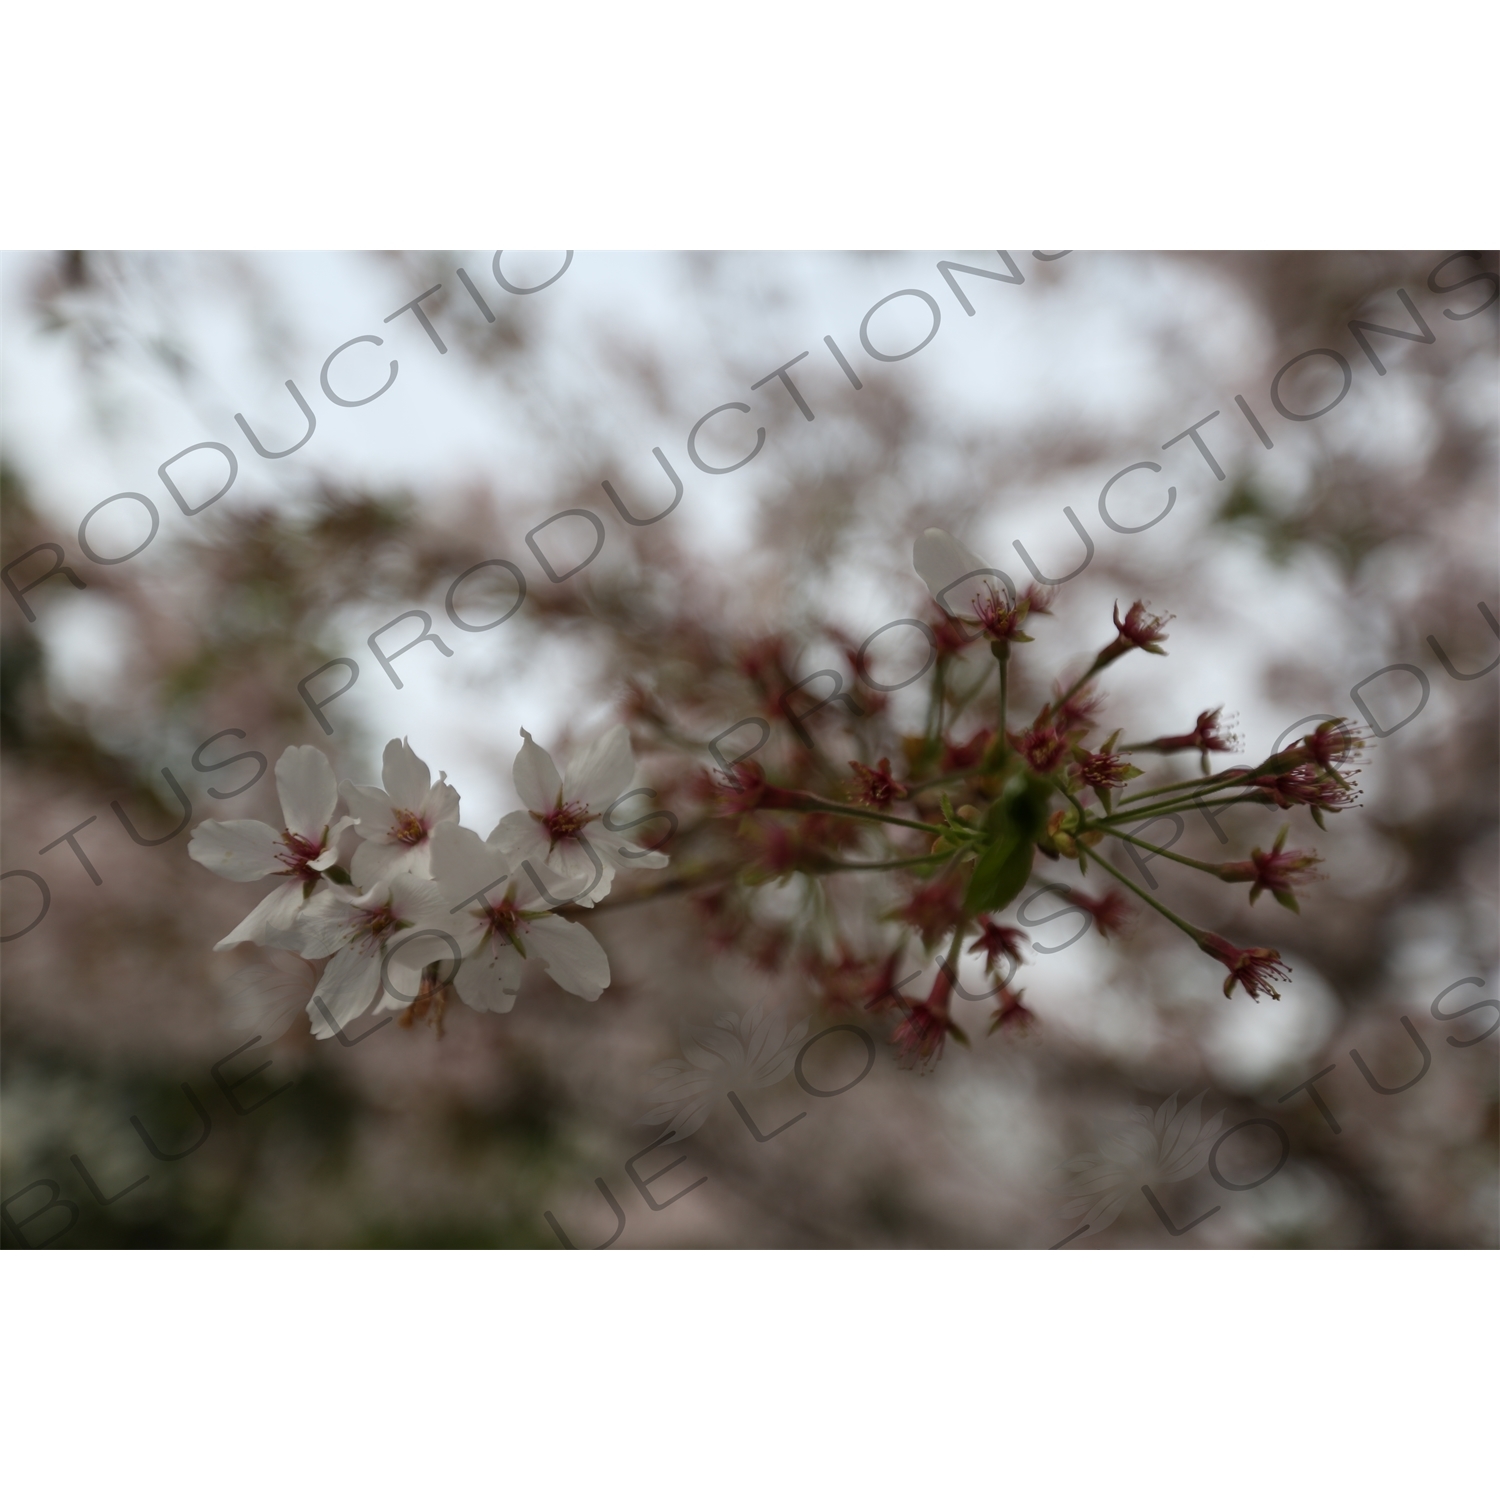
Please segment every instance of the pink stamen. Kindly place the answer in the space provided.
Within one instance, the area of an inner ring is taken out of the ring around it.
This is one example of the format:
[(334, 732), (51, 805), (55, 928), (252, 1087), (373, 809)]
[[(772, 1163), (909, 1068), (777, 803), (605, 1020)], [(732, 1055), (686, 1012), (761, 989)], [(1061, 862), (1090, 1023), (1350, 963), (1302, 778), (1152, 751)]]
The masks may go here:
[(531, 813), (532, 817), (543, 825), (553, 846), (565, 839), (577, 838), (586, 824), (597, 819), (600, 815), (590, 813), (588, 806), (577, 802), (561, 803), (546, 814)]
[(319, 878), (319, 872), (311, 867), (311, 862), (321, 856), (325, 851), (322, 844), (285, 830), (282, 839), (284, 851), (276, 854), (277, 861), (285, 866), (287, 874), (305, 880)]

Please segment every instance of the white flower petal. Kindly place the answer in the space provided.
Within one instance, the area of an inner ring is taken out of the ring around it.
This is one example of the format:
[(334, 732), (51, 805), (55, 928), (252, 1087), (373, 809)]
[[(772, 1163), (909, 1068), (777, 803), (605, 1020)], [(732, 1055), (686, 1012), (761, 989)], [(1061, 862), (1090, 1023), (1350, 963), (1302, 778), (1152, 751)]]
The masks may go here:
[(353, 935), (352, 897), (333, 891), (325, 886), (314, 894), (301, 908), (295, 931), (295, 950), (308, 959), (328, 957), (346, 945)]
[(429, 876), (406, 873), (393, 876), (389, 881), (389, 898), (392, 910), (398, 921), (407, 923), (416, 928), (430, 928), (438, 925), (438, 919), (446, 915), (446, 907), (435, 883)]
[(586, 1000), (595, 1000), (610, 981), (610, 971), (606, 954), (595, 938), (583, 927), (556, 916), (546, 916), (530, 923), (523, 939), (528, 952), (542, 960), (552, 978), (560, 987)]
[(339, 856), (338, 841), (343, 832), (357, 821), (353, 817), (345, 816), (329, 827), (326, 846), (323, 853), (308, 862), (308, 868), (322, 872), (336, 865)]
[(604, 861), (614, 869), (627, 872), (634, 869), (654, 869), (669, 865), (669, 857), (657, 851), (643, 849), (623, 841), (609, 841), (592, 831), (589, 836), (591, 844)]
[[(455, 939), (461, 956), (475, 955), (482, 945), (491, 941), (491, 930), (487, 922), (473, 915), (471, 909), (446, 913), (439, 925)], [(443, 973), (448, 975), (449, 969), (445, 966)], [(447, 957), (451, 962), (452, 956), (451, 950)]]
[(338, 795), (337, 783), (332, 768), (323, 752), (312, 746), (288, 747), (279, 760), (275, 772), (286, 829), (315, 842), (320, 841), (324, 830), (332, 821)]
[(513, 769), (515, 787), (526, 808), (542, 813), (549, 812), (555, 808), (562, 785), (562, 780), (551, 757), (544, 748), (536, 745), (529, 733), (522, 728), (523, 746), (516, 758)]
[(431, 784), (430, 768), (411, 749), (407, 741), (393, 739), (386, 745), (383, 756), (383, 784), (395, 807), (416, 812), (427, 795)]
[(244, 942), (295, 950), (300, 947), (302, 940), (298, 925), (306, 907), (313, 903), (304, 900), (301, 881), (284, 880), (253, 909), (230, 934), (215, 944), (215, 951), (223, 951)]
[(543, 857), (548, 846), (548, 840), (539, 823), (528, 811), (517, 811), (505, 815), (491, 832), (486, 842), (504, 852), (517, 865), (521, 857), (533, 857), (538, 844)]
[(329, 1018), (341, 1029), (366, 1012), (374, 1001), (379, 978), (380, 962), (379, 954), (361, 947), (346, 947), (335, 955), (325, 971), (307, 1007), (314, 1036), (326, 1040), (334, 1035)]
[(355, 851), (350, 863), (350, 875), (355, 885), (365, 891), (380, 881), (387, 881), (398, 874), (409, 873), (427, 874), (429, 857), (426, 845), (413, 847), (394, 843), (368, 841), (360, 844)]
[[(983, 593), (986, 578), (997, 579), (996, 571), (958, 540), (940, 528), (927, 528), (917, 540), (913, 549), (914, 568), (939, 604), (951, 615), (969, 619), (975, 618), (969, 608), (975, 594)], [(973, 575), (966, 586), (951, 587), (957, 580)]]
[(418, 807), (414, 809), (420, 818), (429, 829), (443, 823), (455, 822), (459, 819), (460, 796), (456, 789), (444, 779), (440, 779), (429, 790)]
[[(608, 894), (614, 877), (614, 868), (602, 859), (596, 864), (578, 839), (565, 839), (549, 850), (544, 835), (540, 841), (541, 861), (519, 849), (512, 855), (521, 871), (524, 881), (519, 897), (528, 907), (534, 900), (539, 904), (559, 904), (569, 899), (583, 906), (591, 906)], [(522, 863), (523, 857), (535, 873), (531, 874)], [(537, 880), (545, 883), (545, 890), (537, 890)]]
[(281, 835), (269, 825), (257, 820), (205, 820), (191, 834), (188, 850), (189, 856), (214, 873), (239, 882), (258, 880), (270, 874), (284, 873), (286, 867), (277, 861), (276, 855), (284, 850)]
[(622, 725), (616, 725), (577, 753), (571, 761), (563, 781), (564, 801), (582, 803), (595, 813), (603, 813), (631, 784), (636, 769), (627, 729)]
[(465, 960), (454, 981), (454, 986), (461, 999), (472, 1008), (482, 1012), (506, 1013), (514, 1006), (524, 963), (514, 948), (504, 945), (496, 953), (488, 943), (480, 953)]
[(379, 974), (381, 981), (381, 999), (378, 1010), (402, 1010), (415, 1002), (419, 996), (424, 968), (431, 964), (440, 964), (439, 974), (444, 978), (453, 977), (458, 966), (457, 946), (441, 930), (429, 926), (414, 932), (398, 934), (384, 945)]
[(346, 780), (339, 785), (339, 790), (357, 824), (360, 836), (367, 840), (388, 841), (394, 818), (394, 807), (391, 797), (381, 789), (359, 785)]
[(481, 840), (475, 832), (453, 823), (443, 823), (434, 828), (431, 835), (431, 871), (444, 900), (444, 910), (484, 892), (491, 903), (497, 902), (503, 894), (502, 888), (485, 889), (510, 877), (512, 867), (502, 850), (491, 843)]

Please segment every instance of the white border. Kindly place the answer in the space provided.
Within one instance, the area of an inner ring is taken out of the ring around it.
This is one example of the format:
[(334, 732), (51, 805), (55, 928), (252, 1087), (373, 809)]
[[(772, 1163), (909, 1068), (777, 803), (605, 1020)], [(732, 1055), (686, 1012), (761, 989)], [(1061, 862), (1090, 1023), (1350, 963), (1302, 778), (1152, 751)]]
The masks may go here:
[(1489, 166), (1496, 7), (1465, 3), (1397, 19), (1364, 4), (1269, 0), (1252, 7), (1157, 1), (1040, 6), (961, 0), (924, 8), (882, 0), (766, 0), (751, 9), (662, 0), (527, 7), (463, 4), (437, 10), (319, 0), (264, 0), (252, 8), (82, 0), (70, 6), (13, 8), (4, 29), (9, 60), (0, 111), (7, 161), (2, 243), (13, 248), (326, 248), (501, 243), (589, 248), (824, 248), (1055, 243), (1081, 248), (1482, 247), (1500, 226)]

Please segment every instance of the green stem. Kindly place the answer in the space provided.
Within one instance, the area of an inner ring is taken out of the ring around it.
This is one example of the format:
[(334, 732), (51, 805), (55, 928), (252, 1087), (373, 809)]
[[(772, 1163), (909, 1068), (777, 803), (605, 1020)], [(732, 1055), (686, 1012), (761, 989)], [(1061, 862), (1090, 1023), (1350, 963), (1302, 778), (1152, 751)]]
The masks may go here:
[(808, 873), (831, 873), (841, 871), (882, 871), (935, 863), (943, 857), (941, 853), (937, 854), (928, 854), (923, 856), (879, 862), (848, 862), (829, 859), (825, 862), (830, 868), (825, 871), (814, 871)]
[(946, 690), (946, 660), (940, 656), (934, 676), (933, 690), (929, 705), (927, 738), (941, 741), (943, 712)]
[(981, 773), (977, 766), (966, 770), (946, 774), (908, 788), (908, 799), (913, 799), (921, 793), (934, 788), (955, 782), (979, 777)]
[(1196, 860), (1190, 857), (1174, 853), (1169, 849), (1156, 846), (1117, 829), (1112, 829), (1108, 831), (1112, 836), (1193, 868), (1218, 875), (1220, 866)]
[(999, 732), (1003, 740), (1007, 730), (1009, 642), (1000, 642), (996, 652), (999, 668), (999, 696), (998, 700)]
[[(1127, 802), (1144, 799), (1192, 787), (1200, 787), (1206, 790), (1221, 790), (1233, 785), (1245, 773), (1227, 772), (1214, 777), (1198, 778), (1188, 781), (1173, 783), (1136, 792), (1120, 799), (1122, 805)], [(1138, 747), (1125, 746), (1123, 750), (1128, 751)]]
[(1107, 818), (1094, 820), (1099, 824), (1106, 825), (1128, 818), (1133, 820), (1161, 816), (1171, 813), (1242, 805), (1251, 801), (1251, 797), (1239, 796), (1215, 801), (1194, 799), (1176, 799), (1160, 804), (1135, 807), (1115, 813)]
[(1108, 663), (1103, 663), (1096, 657), (1095, 661), (1088, 670), (1069, 687), (1066, 692), (1062, 693), (1057, 700), (1059, 705), (1068, 701)]
[(826, 800), (811, 794), (804, 794), (804, 809), (792, 809), (825, 812), (841, 815), (861, 818), (914, 829), (937, 836), (946, 831), (942, 827), (878, 812), (874, 810)]
[(956, 981), (958, 973), (958, 966), (962, 942), (966, 932), (966, 922), (961, 919), (956, 925), (945, 963), (950, 979)]
[(1201, 931), (1182, 919), (1148, 894), (1096, 852), (1090, 849), (1090, 857), (1139, 898), (1145, 902), (1195, 941), (1199, 942), (1203, 935)]

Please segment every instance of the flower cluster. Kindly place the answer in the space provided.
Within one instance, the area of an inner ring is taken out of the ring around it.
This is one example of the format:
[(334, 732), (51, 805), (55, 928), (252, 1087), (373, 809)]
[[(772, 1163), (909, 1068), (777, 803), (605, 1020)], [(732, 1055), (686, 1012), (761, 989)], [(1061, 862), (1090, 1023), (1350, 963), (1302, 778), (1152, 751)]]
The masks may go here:
[(619, 725), (583, 748), (560, 776), (550, 755), (524, 731), (513, 779), (525, 809), (509, 814), (484, 838), (459, 823), (459, 795), (441, 771), (437, 783), (404, 738), (384, 747), (381, 788), (337, 781), (326, 755), (312, 746), (288, 748), (274, 769), (284, 825), (280, 830), (254, 820), (204, 821), (193, 831), (188, 854), (213, 872), (243, 883), (274, 877), (277, 885), (215, 948), (224, 950), (246, 942), (293, 952), (323, 966), (307, 1008), (314, 1035), (328, 1039), (379, 1002), (377, 1009), (425, 1013), (437, 1024), (449, 990), (477, 1011), (506, 1012), (513, 1006), (526, 961), (537, 958), (562, 989), (594, 1001), (610, 981), (608, 958), (592, 934), (557, 908), (589, 908), (609, 894), (616, 872), (666, 866), (665, 855), (637, 847), (611, 831), (608, 812), (633, 785), (635, 765), (627, 730)]
[[(569, 992), (593, 1000), (609, 982), (608, 959), (578, 917), (609, 894), (618, 873), (665, 867), (664, 854), (626, 842), (611, 813), (635, 789), (631, 729), (650, 747), (660, 809), (625, 826), (666, 818), (674, 842), (671, 878), (632, 885), (630, 901), (686, 894), (703, 939), (772, 973), (790, 966), (832, 1009), (885, 1021), (901, 1064), (925, 1068), (967, 1037), (954, 1016), (963, 1001), (990, 999), (989, 1035), (1022, 1033), (1036, 1017), (1013, 982), (1026, 955), (1020, 930), (999, 918), (1031, 892), (1060, 892), (1104, 937), (1121, 931), (1138, 901), (1157, 912), (1225, 970), (1224, 991), (1274, 997), (1288, 970), (1274, 949), (1238, 945), (1189, 921), (1120, 869), (1115, 844), (1272, 898), (1293, 912), (1319, 861), (1313, 851), (1287, 846), (1289, 828), (1245, 858), (1212, 863), (1139, 835), (1182, 812), (1306, 808), (1316, 823), (1353, 803), (1354, 729), (1334, 719), (1259, 763), (1209, 772), (1207, 758), (1235, 748), (1219, 707), (1203, 710), (1188, 731), (1125, 744), (1122, 729), (1101, 732), (1100, 674), (1132, 652), (1164, 657), (1168, 619), (1139, 600), (1113, 610), (1111, 637), (1040, 702), (1028, 628), (1052, 611), (1053, 594), (1014, 583), (948, 534), (933, 528), (916, 541), (913, 564), (939, 608), (922, 627), (931, 646), (922, 732), (896, 729), (889, 697), (827, 670), (808, 672), (790, 632), (718, 645), (687, 612), (664, 642), (658, 625), (642, 641), (623, 699), (627, 720), (583, 748), (563, 773), (523, 729), (513, 777), (522, 807), (483, 837), (459, 824), (459, 794), (399, 740), (386, 746), (383, 788), (337, 784), (325, 756), (309, 746), (288, 750), (276, 769), (285, 826), (206, 822), (193, 834), (192, 857), (234, 880), (276, 879), (276, 886), (219, 946), (250, 942), (291, 950), (322, 966), (309, 1009), (316, 1035), (327, 1037), (374, 1005), (438, 1021), (451, 994), (480, 1011), (507, 1011), (532, 958)], [(706, 710), (735, 729), (758, 726), (761, 739), (748, 756), (725, 760), (726, 732), (704, 740)], [(1186, 751), (1203, 758), (1200, 776), (1164, 781), (1137, 761)], [(1110, 882), (1101, 892), (1060, 886), (1041, 863), (1068, 860)], [(686, 1130), (712, 1069), (690, 1080), (691, 1110), (671, 1087), (659, 1104)], [(861, 679), (863, 649), (825, 628)], [(977, 962), (990, 988), (974, 997), (959, 973)]]
[[(1292, 911), (1319, 858), (1310, 851), (1286, 847), (1287, 830), (1245, 859), (1214, 864), (1142, 840), (1134, 831), (1158, 817), (1197, 807), (1306, 806), (1316, 820), (1353, 802), (1347, 766), (1357, 742), (1349, 726), (1334, 720), (1260, 764), (1209, 773), (1209, 757), (1237, 748), (1220, 708), (1205, 709), (1188, 732), (1123, 745), (1121, 729), (1095, 738), (1103, 703), (1095, 680), (1113, 663), (1134, 651), (1164, 657), (1169, 618), (1138, 600), (1113, 613), (1113, 635), (1072, 682), (1056, 682), (1049, 698), (1015, 721), (1010, 673), (1023, 667), (1031, 622), (1051, 612), (1053, 594), (1032, 589), (1019, 594), (1011, 580), (953, 537), (931, 528), (914, 545), (913, 564), (942, 612), (926, 626), (935, 664), (924, 733), (893, 740), (880, 702), (855, 707), (847, 778), (807, 739), (772, 771), (758, 760), (734, 764), (714, 786), (710, 814), (735, 823), (735, 841), (715, 875), (715, 939), (775, 960), (777, 948), (812, 948), (800, 965), (832, 1008), (893, 1017), (891, 1040), (903, 1065), (928, 1067), (950, 1039), (969, 1045), (954, 1016), (960, 958), (979, 957), (993, 986), (990, 1034), (1021, 1029), (1034, 1017), (1011, 982), (1024, 957), (1021, 932), (996, 916), (1046, 881), (1034, 872), (1038, 860), (1076, 860), (1085, 874), (1096, 865), (1115, 884), (1099, 893), (1071, 889), (1066, 896), (1106, 936), (1121, 930), (1132, 909), (1126, 890), (1175, 925), (1227, 971), (1226, 995), (1237, 985), (1252, 998), (1273, 995), (1288, 971), (1274, 949), (1238, 946), (1185, 920), (1104, 856), (1104, 840), (1111, 837), (1228, 883), (1246, 882), (1252, 903), (1265, 891)], [(745, 705), (768, 717), (786, 706), (772, 689), (799, 681), (794, 648), (780, 637), (744, 648), (736, 664), (752, 693)], [(849, 872), (873, 882), (878, 922), (898, 938), (858, 936), (832, 893), (810, 888)], [(797, 919), (756, 919), (753, 889), (770, 881), (808, 881)], [(1203, 758), (1199, 777), (1127, 791), (1147, 771), (1134, 758), (1184, 752)], [(998, 710), (986, 725), (962, 718), (989, 700)], [(937, 973), (909, 995), (903, 989), (935, 961)], [(982, 641), (993, 661), (967, 659)], [(991, 701), (983, 691), (986, 672), (997, 694)]]

